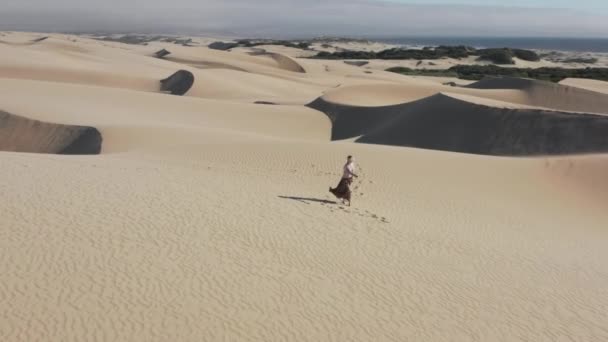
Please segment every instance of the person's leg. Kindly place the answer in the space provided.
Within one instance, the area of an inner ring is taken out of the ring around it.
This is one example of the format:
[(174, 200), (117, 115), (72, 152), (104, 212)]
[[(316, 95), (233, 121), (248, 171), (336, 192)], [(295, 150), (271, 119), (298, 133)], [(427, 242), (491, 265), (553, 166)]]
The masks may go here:
[(351, 204), (351, 198), (352, 194), (351, 187), (353, 181), (352, 178), (350, 179), (348, 179), (346, 185), (346, 193), (345, 197), (348, 201), (348, 206), (352, 205)]

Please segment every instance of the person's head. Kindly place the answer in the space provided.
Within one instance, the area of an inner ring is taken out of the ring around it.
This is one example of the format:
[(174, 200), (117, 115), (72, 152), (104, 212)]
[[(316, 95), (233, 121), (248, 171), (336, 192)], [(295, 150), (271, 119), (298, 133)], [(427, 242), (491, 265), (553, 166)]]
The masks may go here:
[(347, 162), (354, 162), (354, 157), (350, 155), (347, 157)]

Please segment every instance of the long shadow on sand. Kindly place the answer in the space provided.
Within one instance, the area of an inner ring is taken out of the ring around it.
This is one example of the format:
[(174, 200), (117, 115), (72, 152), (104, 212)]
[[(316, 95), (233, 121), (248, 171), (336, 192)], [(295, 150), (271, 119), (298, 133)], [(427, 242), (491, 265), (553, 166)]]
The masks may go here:
[(312, 204), (309, 202), (328, 204), (337, 204), (337, 202), (323, 199), (311, 198), (298, 197), (288, 196), (278, 196), (279, 198), (297, 201), (307, 204)]

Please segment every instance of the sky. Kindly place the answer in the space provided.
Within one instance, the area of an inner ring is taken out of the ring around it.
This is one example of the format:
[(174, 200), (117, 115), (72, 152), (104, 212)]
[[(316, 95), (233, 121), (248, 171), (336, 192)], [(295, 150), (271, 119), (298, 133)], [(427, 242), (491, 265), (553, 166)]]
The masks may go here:
[(580, 10), (585, 11), (608, 10), (608, 0), (542, 0), (480, 0), (391, 0), (392, 2), (406, 4), (431, 4), (462, 5), (469, 5), (488, 6), (501, 7), (510, 6), (540, 8), (560, 8)]
[(115, 32), (213, 34), (221, 34), (251, 37), (292, 37), (303, 38), (323, 35), (357, 37), (435, 36), (578, 37), (605, 37), (608, 32), (608, 0), (380, 0), (103, 0), (3, 0), (0, 9), (0, 30), (16, 30), (70, 32)]

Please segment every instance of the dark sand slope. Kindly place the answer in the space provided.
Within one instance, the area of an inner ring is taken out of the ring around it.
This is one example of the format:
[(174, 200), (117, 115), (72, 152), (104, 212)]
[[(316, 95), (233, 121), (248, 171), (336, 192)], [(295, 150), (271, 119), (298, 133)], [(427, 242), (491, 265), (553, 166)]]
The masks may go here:
[(268, 53), (268, 55), (276, 61), (278, 65), (278, 67), (284, 70), (299, 73), (307, 73), (304, 67), (291, 57), (282, 54), (274, 53)]
[(531, 108), (504, 108), (499, 101), (487, 106), (481, 98), (479, 104), (471, 97), (440, 93), (436, 95), (406, 104), (381, 107), (357, 107), (333, 104), (319, 98), (308, 106), (328, 114), (333, 124), (332, 131), (332, 139), (337, 140), (358, 137), (357, 142), (421, 148), (478, 154), (523, 156), (524, 155), (555, 155), (579, 153), (608, 152), (608, 116), (562, 112)]
[(2, 111), (0, 111), (0, 151), (21, 152), (57, 154), (73, 154), (86, 155), (99, 154), (101, 151), (102, 141), (102, 137), (99, 131), (92, 127), (59, 124), (43, 122), (22, 117)]
[(165, 49), (162, 49), (154, 53), (154, 56), (161, 59), (165, 57), (166, 56), (171, 54), (171, 52)]
[(36, 39), (33, 39), (32, 42), (35, 43), (43, 41), (48, 39), (50, 37), (46, 36), (45, 37), (41, 37)]
[(34, 39), (28, 41), (20, 42), (8, 42), (1, 40), (0, 39), (0, 43), (8, 45), (17, 46), (30, 46), (35, 44), (46, 40), (50, 38), (47, 36), (43, 36), (45, 37), (42, 37)]
[(160, 90), (163, 91), (168, 92), (174, 95), (185, 95), (192, 86), (194, 82), (194, 75), (190, 71), (184, 70), (180, 70), (175, 73), (167, 78), (160, 81), (161, 85)]
[(499, 78), (487, 78), (467, 86), (465, 88), (480, 89), (513, 89), (525, 91), (528, 95), (528, 99), (527, 104), (534, 106), (544, 107), (566, 111), (571, 111), (608, 114), (608, 96), (605, 94), (585, 89), (559, 84), (529, 79), (503, 77)]

